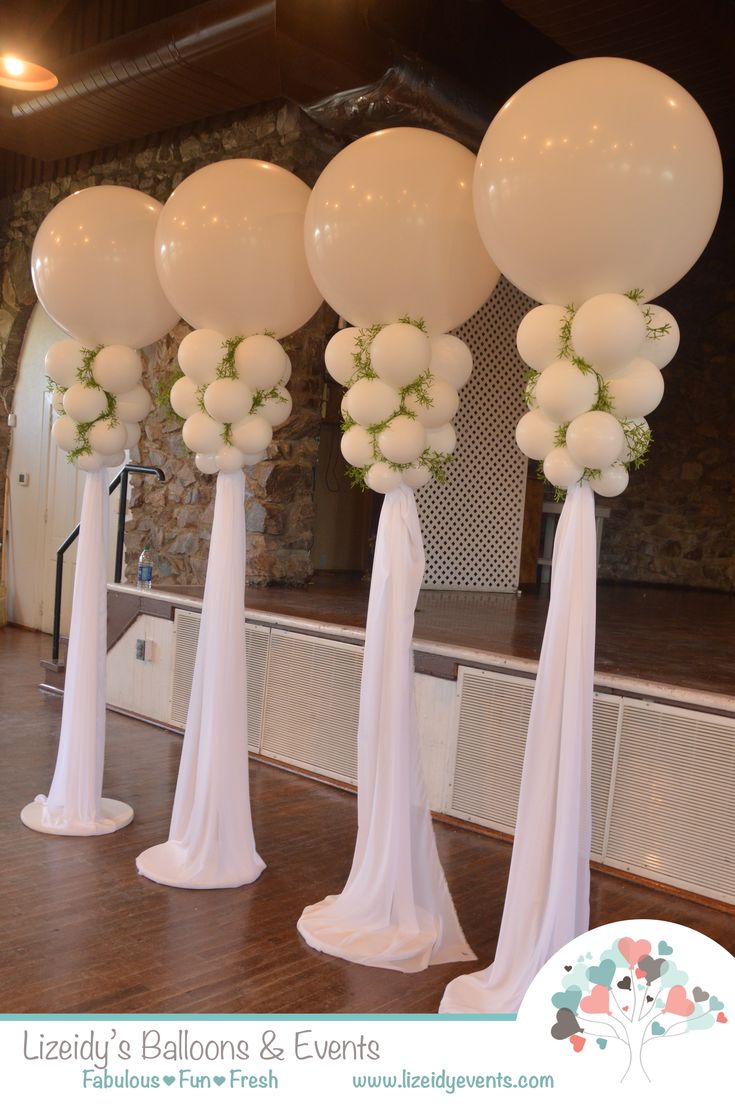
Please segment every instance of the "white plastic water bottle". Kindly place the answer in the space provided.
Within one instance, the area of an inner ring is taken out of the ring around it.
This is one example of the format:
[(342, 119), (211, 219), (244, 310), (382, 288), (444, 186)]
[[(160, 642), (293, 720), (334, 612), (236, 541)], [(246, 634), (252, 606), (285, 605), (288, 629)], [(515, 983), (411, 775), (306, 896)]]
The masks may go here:
[(147, 545), (143, 550), (139, 558), (137, 572), (137, 588), (149, 590), (152, 588), (153, 564), (153, 557)]

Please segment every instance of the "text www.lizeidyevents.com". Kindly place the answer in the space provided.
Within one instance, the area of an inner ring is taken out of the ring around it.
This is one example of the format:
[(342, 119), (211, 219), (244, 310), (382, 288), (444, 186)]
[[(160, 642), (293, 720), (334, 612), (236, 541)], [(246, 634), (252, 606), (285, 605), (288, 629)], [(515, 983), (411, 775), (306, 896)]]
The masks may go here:
[(357, 1089), (415, 1090), (437, 1089), (451, 1095), (458, 1091), (471, 1090), (506, 1089), (554, 1089), (554, 1078), (550, 1075), (528, 1075), (524, 1074), (508, 1075), (501, 1072), (494, 1074), (481, 1073), (465, 1074), (453, 1074), (444, 1069), (427, 1073), (415, 1073), (403, 1068), (399, 1074), (383, 1075), (352, 1075), (352, 1086)]

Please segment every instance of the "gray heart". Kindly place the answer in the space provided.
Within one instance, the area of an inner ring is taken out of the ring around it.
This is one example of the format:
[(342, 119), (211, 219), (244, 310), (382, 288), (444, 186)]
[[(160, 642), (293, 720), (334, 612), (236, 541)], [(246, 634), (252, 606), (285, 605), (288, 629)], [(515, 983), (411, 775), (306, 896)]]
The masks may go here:
[(692, 994), (695, 1002), (703, 1002), (710, 997), (708, 992), (704, 990), (698, 986), (694, 986)]
[(551, 1036), (557, 1040), (563, 1040), (580, 1031), (580, 1026), (573, 1012), (565, 1007), (557, 1011), (556, 1022), (551, 1029)]
[(650, 984), (661, 977), (663, 965), (668, 964), (664, 957), (655, 959), (649, 955), (645, 955), (639, 959), (639, 968), (644, 972), (647, 983)]

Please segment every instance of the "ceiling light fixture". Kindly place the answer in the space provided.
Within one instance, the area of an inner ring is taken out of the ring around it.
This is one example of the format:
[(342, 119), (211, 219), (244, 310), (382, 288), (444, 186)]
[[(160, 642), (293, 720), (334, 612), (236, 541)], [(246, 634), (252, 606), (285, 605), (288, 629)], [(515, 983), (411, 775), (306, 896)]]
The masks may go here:
[(58, 79), (55, 74), (48, 69), (34, 62), (22, 58), (10, 53), (5, 53), (0, 58), (0, 86), (21, 91), (45, 91), (54, 88), (58, 83)]

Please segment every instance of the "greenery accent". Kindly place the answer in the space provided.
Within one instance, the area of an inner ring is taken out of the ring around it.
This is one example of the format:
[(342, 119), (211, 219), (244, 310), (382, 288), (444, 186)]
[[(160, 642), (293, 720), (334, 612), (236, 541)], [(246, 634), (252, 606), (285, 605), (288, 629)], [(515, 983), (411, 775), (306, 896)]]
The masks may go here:
[(356, 351), (353, 355), (353, 362), (355, 366), (355, 370), (345, 386), (348, 391), (359, 379), (372, 379), (377, 377), (377, 373), (372, 368), (369, 349), (373, 340), (382, 329), (385, 324), (373, 324), (370, 328), (361, 328), (355, 341)]
[(644, 289), (640, 288), (634, 288), (624, 293), (625, 296), (637, 304), (643, 301), (644, 297)]
[(102, 349), (102, 344), (93, 349), (82, 348), (82, 365), (76, 370), (77, 380), (85, 386), (102, 390), (100, 386), (94, 378), (92, 367), (95, 358)]
[(671, 328), (671, 323), (666, 323), (659, 327), (652, 326), (653, 312), (652, 307), (648, 306), (643, 310), (643, 314), (646, 324), (647, 338), (654, 341), (659, 340), (665, 335), (669, 333)]
[(583, 473), (582, 480), (599, 479), (601, 475), (601, 469), (596, 469), (584, 468)]
[(561, 447), (565, 446), (568, 426), (569, 426), (569, 421), (557, 427), (554, 438), (554, 443), (556, 447)]
[(597, 399), (591, 409), (594, 411), (601, 411), (613, 413), (613, 405), (612, 398), (608, 382), (599, 373), (595, 372), (598, 384), (598, 390)]
[(256, 413), (268, 400), (275, 400), (282, 403), (287, 403), (286, 399), (279, 391), (277, 386), (270, 389), (260, 389), (255, 392), (253, 397), (253, 401), (251, 405), (250, 414)]
[(244, 336), (236, 336), (223, 342), (224, 355), (216, 371), (217, 378), (239, 379), (239, 375), (235, 366), (235, 354), (238, 347), (244, 339)]
[(112, 427), (118, 424), (116, 397), (102, 389), (94, 378), (92, 366), (95, 358), (104, 346), (100, 345), (93, 349), (82, 348), (82, 364), (77, 370), (76, 374), (78, 380), (83, 386), (103, 391), (107, 401), (106, 409), (93, 421), (78, 424), (75, 448), (68, 453), (67, 462), (72, 464), (81, 456), (90, 455), (93, 451), (89, 441), (89, 433), (92, 427), (101, 421), (108, 421)]
[(170, 397), (173, 387), (184, 375), (178, 366), (159, 382), (155, 392), (154, 397), (156, 404), (163, 408), (164, 413), (167, 418), (174, 418), (182, 424), (185, 420), (179, 416), (172, 406)]
[(559, 336), (560, 343), (559, 358), (570, 361), (584, 374), (594, 371), (593, 366), (574, 352), (571, 342), (571, 331), (572, 321), (576, 310), (573, 304), (566, 305)]
[(523, 397), (526, 404), (531, 409), (535, 401), (535, 388), (541, 373), (536, 370), (529, 368), (524, 374), (524, 386)]
[(646, 463), (649, 450), (653, 440), (653, 436), (648, 426), (631, 419), (621, 420), (621, 424), (626, 440), (630, 457), (629, 461), (625, 463), (627, 468), (632, 465), (635, 470), (639, 469)]

